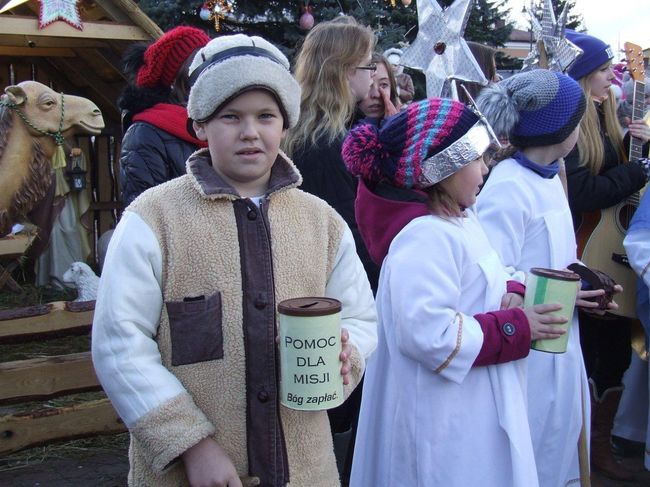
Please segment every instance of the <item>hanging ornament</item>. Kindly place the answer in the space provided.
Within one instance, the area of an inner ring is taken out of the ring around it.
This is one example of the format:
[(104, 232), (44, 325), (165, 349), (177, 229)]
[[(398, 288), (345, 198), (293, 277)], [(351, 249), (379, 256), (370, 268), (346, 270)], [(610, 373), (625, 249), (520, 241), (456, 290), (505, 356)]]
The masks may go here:
[(486, 85), (487, 80), (463, 37), (464, 32), (469, 16), (472, 0), (457, 0), (444, 11), (436, 0), (417, 0), (417, 5), (419, 29), (417, 36), (412, 45), (404, 51), (400, 64), (420, 71), (425, 72), (427, 97), (451, 96), (451, 83), (454, 79)]
[(556, 21), (551, 0), (544, 0), (541, 22), (534, 15), (532, 2), (530, 9), (526, 9), (530, 17), (533, 35), (535, 41), (529, 54), (523, 61), (522, 71), (542, 68), (546, 68), (552, 71), (566, 72), (584, 51), (567, 39), (565, 33), (568, 8), (568, 3)]
[(199, 12), (199, 17), (204, 21), (208, 21), (210, 18), (211, 11), (208, 2), (204, 2)]
[(396, 0), (390, 0), (390, 3), (392, 7), (395, 7), (396, 5)]
[(207, 14), (207, 20), (211, 20), (214, 21), (215, 30), (219, 33), (221, 25), (221, 21), (225, 19), (227, 14), (233, 12), (233, 6), (227, 2), (229, 0), (207, 0), (203, 5), (198, 16), (203, 19)]
[(299, 20), (299, 27), (304, 30), (309, 30), (313, 27), (315, 21), (312, 12), (313, 7), (307, 4), (302, 7), (303, 12)]
[(83, 26), (77, 4), (78, 0), (39, 0), (40, 7), (39, 14), (38, 28), (43, 29), (55, 21), (62, 20), (78, 30), (83, 30)]
[(412, 0), (401, 0), (401, 3), (405, 6), (409, 6), (412, 2)]

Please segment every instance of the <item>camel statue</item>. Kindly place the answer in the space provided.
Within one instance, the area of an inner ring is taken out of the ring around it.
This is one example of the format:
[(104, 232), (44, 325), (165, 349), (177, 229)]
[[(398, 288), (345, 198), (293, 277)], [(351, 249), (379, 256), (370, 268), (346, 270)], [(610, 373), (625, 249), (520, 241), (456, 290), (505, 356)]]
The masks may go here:
[[(0, 100), (0, 237), (6, 236), (11, 230), (12, 224), (29, 219), (28, 214), (51, 192), (52, 182), (52, 159), (57, 149), (61, 150), (65, 137), (78, 133), (99, 134), (104, 127), (104, 121), (101, 112), (94, 103), (85, 98), (57, 93), (45, 85), (34, 81), (26, 81), (7, 87)], [(48, 232), (44, 232), (43, 238), (47, 239)]]

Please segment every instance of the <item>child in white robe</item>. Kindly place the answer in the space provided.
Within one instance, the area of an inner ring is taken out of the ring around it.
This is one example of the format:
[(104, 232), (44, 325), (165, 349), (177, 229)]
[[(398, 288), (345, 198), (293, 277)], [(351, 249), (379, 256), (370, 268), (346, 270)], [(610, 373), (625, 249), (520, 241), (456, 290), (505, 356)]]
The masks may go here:
[[(527, 310), (510, 306), (521, 304), (522, 284), (512, 282), (471, 209), (487, 169), (481, 157), (490, 144), (489, 129), (474, 110), (454, 100), (431, 99), (413, 103), (379, 128), (362, 124), (351, 131), (343, 145), (343, 157), (349, 170), (362, 178), (356, 209), (361, 226), (373, 227), (366, 215), (377, 215), (376, 225), (382, 225), (389, 212), (373, 211), (378, 207), (401, 207), (403, 214), (416, 215), (412, 220), (401, 218), (403, 227), (396, 233), (384, 258), (376, 300), (379, 322), (379, 345), (367, 366), (350, 486), (500, 486), (537, 487), (535, 466), (526, 413), (524, 357), (528, 354), (531, 338), (561, 336), (551, 325), (565, 320), (540, 313), (559, 309), (559, 305), (539, 305)], [(401, 193), (402, 201), (390, 201), (389, 193)], [(415, 205), (429, 209), (419, 215)], [(365, 242), (374, 249), (377, 242)], [(371, 232), (361, 234), (370, 239)]]
[[(570, 152), (578, 138), (580, 121), (585, 111), (585, 100), (580, 86), (568, 76), (544, 70), (537, 70), (516, 75), (484, 90), (476, 102), (499, 136), (507, 137), (512, 145), (511, 156), (495, 166), (478, 198), (477, 207), (479, 219), (504, 264), (526, 273), (533, 267), (563, 269), (576, 262), (576, 241), (568, 202), (559, 175), (559, 160)], [(540, 487), (562, 487), (588, 479), (589, 463), (586, 457), (589, 431), (589, 395), (579, 339), (578, 320), (574, 314), (566, 353), (556, 354), (532, 350), (528, 358), (528, 414)], [(594, 309), (599, 304), (582, 299), (605, 293), (601, 290), (579, 292), (578, 306)]]

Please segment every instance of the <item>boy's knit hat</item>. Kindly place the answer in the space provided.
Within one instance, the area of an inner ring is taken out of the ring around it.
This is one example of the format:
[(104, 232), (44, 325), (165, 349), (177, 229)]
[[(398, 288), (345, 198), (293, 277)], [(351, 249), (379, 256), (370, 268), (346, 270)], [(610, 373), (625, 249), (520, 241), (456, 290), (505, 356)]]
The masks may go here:
[(562, 73), (540, 69), (518, 74), (483, 89), (477, 101), (478, 108), (485, 116), (499, 137), (507, 137), (515, 147), (545, 146), (554, 145), (565, 140), (578, 125), (584, 113), (586, 105), (584, 94), (577, 82)]
[(589, 74), (613, 58), (614, 55), (609, 45), (595, 37), (568, 29), (565, 30), (566, 38), (577, 46), (583, 50), (583, 54), (575, 61), (567, 72), (573, 79), (578, 80)]
[(271, 91), (280, 102), (280, 109), (285, 117), (285, 125), (289, 128), (295, 126), (299, 118), (301, 90), (299, 85), (290, 72), (288, 60), (279, 49), (261, 37), (238, 34), (213, 39), (197, 53), (190, 67), (190, 82), (191, 86), (187, 108), (190, 119), (201, 122), (206, 121), (224, 104), (244, 90), (258, 87)]
[(483, 154), (490, 144), (490, 137), (486, 126), (479, 115), (474, 110), (459, 102), (448, 99), (432, 98), (412, 103), (408, 107), (386, 121), (381, 128), (368, 124), (362, 124), (351, 130), (344, 142), (342, 152), (343, 160), (351, 173), (371, 182), (386, 181), (394, 186), (419, 189), (427, 188), (448, 177)]
[(151, 88), (158, 86), (171, 87), (182, 65), (194, 51), (206, 45), (210, 39), (202, 30), (193, 27), (179, 26), (167, 32), (147, 48), (144, 54), (144, 63), (137, 73), (136, 86)]

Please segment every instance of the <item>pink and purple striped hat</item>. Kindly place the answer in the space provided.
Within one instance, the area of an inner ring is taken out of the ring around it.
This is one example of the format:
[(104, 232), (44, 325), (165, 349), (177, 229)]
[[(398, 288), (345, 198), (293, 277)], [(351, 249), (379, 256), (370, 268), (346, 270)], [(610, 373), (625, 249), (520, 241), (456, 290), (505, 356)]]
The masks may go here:
[(432, 98), (412, 103), (404, 110), (386, 120), (381, 128), (368, 124), (361, 124), (351, 130), (344, 142), (342, 152), (343, 160), (351, 173), (369, 182), (385, 181), (397, 187), (424, 189), (434, 185), (482, 155), (491, 143), (487, 124), (476, 110), (451, 99)]

